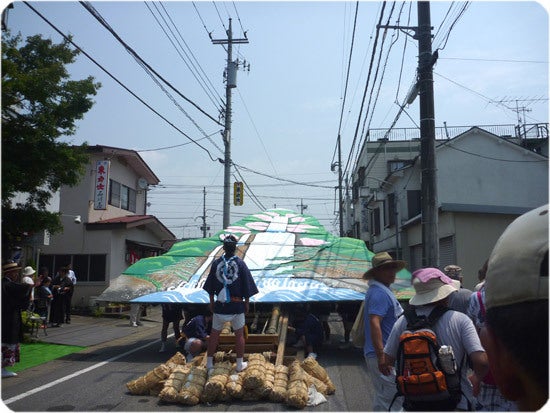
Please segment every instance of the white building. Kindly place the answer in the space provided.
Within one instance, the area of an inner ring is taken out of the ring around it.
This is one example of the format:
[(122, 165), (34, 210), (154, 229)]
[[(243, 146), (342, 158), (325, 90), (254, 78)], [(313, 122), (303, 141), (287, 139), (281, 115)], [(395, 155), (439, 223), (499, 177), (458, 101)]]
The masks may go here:
[[(509, 223), (522, 213), (548, 202), (548, 138), (544, 138), (527, 141), (500, 137), (476, 126), (452, 139), (438, 140), (436, 148), (436, 175), (438, 203), (439, 268), (449, 264), (459, 264), (463, 269), (465, 287), (472, 288), (477, 282), (477, 272), (489, 255), (497, 239)], [(396, 258), (407, 260), (410, 272), (422, 267), (421, 182), (420, 157), (420, 142), (416, 140), (396, 142), (380, 141), (367, 143), (362, 154), (354, 173), (353, 200), (355, 223), (352, 234), (364, 240), (373, 252), (388, 251)]]
[(157, 185), (160, 181), (136, 151), (98, 145), (89, 147), (90, 159), (80, 183), (74, 187), (63, 186), (54, 199), (54, 204), (58, 202), (58, 211), (62, 213), (61, 220), (65, 230), (44, 240), (38, 245), (39, 261), (37, 267), (47, 266), (52, 276), (60, 267), (71, 263), (78, 279), (73, 298), (73, 306), (88, 306), (91, 298), (97, 296), (109, 286), (110, 282), (134, 262), (143, 257), (159, 255), (166, 251), (175, 241), (175, 236), (155, 217), (147, 214), (147, 192), (149, 185)]

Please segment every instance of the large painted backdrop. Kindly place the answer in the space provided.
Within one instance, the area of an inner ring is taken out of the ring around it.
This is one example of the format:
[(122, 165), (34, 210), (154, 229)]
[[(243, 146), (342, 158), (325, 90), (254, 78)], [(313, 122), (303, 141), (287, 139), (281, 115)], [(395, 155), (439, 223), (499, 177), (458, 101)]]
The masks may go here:
[[(175, 244), (168, 252), (161, 256), (142, 259), (128, 268), (98, 297), (98, 301), (152, 303), (175, 302), (195, 304), (208, 303), (210, 298), (202, 288), (213, 260), (223, 253), (221, 242), (226, 235), (233, 234), (238, 238), (237, 253), (247, 263), (260, 292), (251, 298), (250, 302), (263, 303), (345, 301), (363, 300), (368, 285), (361, 277), (371, 266), (372, 252), (368, 250), (362, 240), (331, 235), (313, 216), (298, 214), (286, 209), (272, 209), (246, 217), (211, 237), (184, 241)], [(398, 273), (396, 281), (391, 287), (399, 299), (411, 297), (410, 274), (406, 269)]]

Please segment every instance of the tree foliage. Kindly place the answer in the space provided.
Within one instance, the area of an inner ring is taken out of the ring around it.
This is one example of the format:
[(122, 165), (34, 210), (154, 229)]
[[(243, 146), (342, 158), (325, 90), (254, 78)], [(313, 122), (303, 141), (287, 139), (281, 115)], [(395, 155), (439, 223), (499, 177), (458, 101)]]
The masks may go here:
[[(10, 244), (24, 233), (31, 234), (46, 229), (52, 233), (59, 232), (61, 226), (58, 214), (49, 213), (45, 209), (53, 194), (63, 185), (74, 186), (79, 182), (88, 158), (86, 154), (86, 145), (73, 146), (58, 139), (75, 134), (76, 124), (93, 105), (93, 97), (101, 85), (90, 76), (81, 80), (71, 80), (66, 66), (74, 62), (80, 51), (72, 50), (68, 39), (56, 45), (49, 39), (44, 39), (39, 35), (29, 36), (21, 47), (21, 35), (13, 36), (8, 32), (2, 35), (2, 215), (2, 242)], [(13, 199), (19, 192), (27, 195), (27, 200), (14, 205)]]

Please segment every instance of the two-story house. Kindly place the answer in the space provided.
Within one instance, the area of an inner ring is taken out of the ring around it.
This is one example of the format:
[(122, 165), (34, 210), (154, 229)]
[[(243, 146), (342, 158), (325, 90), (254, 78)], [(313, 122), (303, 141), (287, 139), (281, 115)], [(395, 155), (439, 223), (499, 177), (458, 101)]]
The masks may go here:
[[(472, 288), (477, 282), (477, 271), (488, 257), (497, 239), (508, 224), (520, 214), (548, 202), (548, 142), (547, 135), (527, 141), (507, 136), (499, 136), (478, 127), (473, 127), (451, 139), (437, 139), (436, 144), (436, 178), (438, 204), (439, 268), (449, 264), (459, 264), (463, 269), (466, 287)], [(370, 155), (359, 160), (354, 177), (354, 197), (355, 235), (364, 240), (374, 252), (388, 251), (395, 257), (406, 260), (411, 272), (422, 266), (421, 179), (420, 159), (419, 154), (420, 142), (415, 139), (410, 141), (396, 142), (378, 141), (370, 142)], [(402, 149), (397, 152), (393, 148)]]
[(62, 213), (61, 219), (64, 229), (62, 233), (47, 237), (38, 246), (38, 267), (47, 266), (52, 276), (60, 267), (71, 263), (77, 277), (77, 284), (72, 302), (74, 306), (88, 307), (92, 298), (98, 296), (110, 285), (112, 280), (124, 271), (127, 267), (141, 258), (163, 254), (175, 240), (175, 235), (155, 217), (147, 214), (147, 193), (149, 185), (156, 185), (160, 182), (158, 178), (136, 151), (100, 145), (89, 147), (89, 161), (86, 166), (86, 170), (79, 184), (74, 187), (62, 187), (53, 200), (54, 210)]

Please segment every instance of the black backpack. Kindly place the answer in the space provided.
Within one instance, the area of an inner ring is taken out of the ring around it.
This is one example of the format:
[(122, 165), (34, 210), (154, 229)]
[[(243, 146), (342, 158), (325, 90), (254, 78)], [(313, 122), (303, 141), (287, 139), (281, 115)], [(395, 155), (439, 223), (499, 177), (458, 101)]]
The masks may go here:
[(413, 307), (406, 308), (404, 315), (407, 321), (407, 329), (401, 334), (396, 361), (396, 380), (397, 392), (393, 400), (399, 396), (404, 396), (403, 408), (408, 411), (453, 411), (461, 400), (462, 394), (460, 386), (460, 371), (458, 367), (453, 375), (443, 372), (439, 357), (440, 344), (435, 333), (432, 328), (443, 314), (450, 309), (442, 306), (436, 306), (428, 316), (418, 316)]

